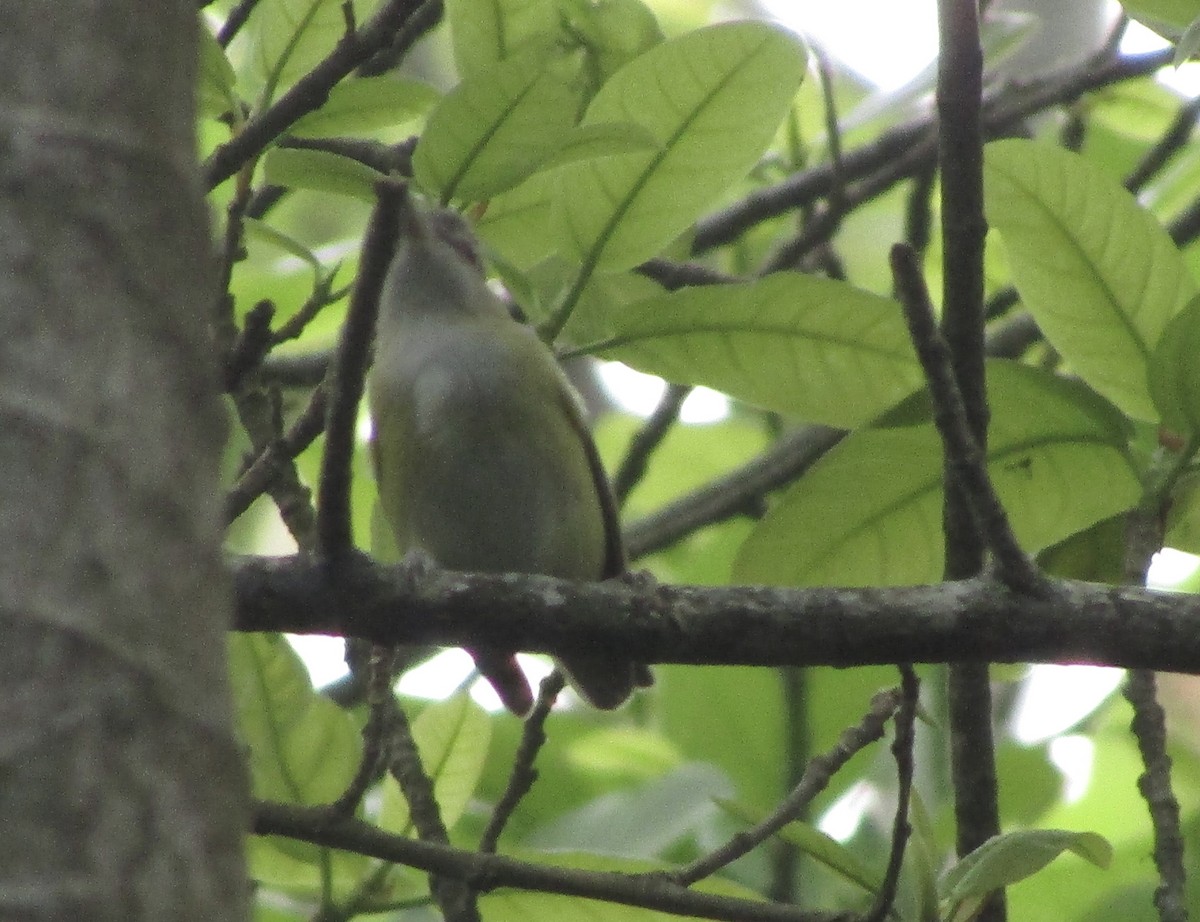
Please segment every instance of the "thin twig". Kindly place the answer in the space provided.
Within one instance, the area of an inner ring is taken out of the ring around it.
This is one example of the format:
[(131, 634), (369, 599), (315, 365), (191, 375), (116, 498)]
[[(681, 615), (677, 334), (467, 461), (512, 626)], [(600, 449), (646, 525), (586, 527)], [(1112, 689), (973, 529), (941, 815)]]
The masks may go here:
[(721, 847), (689, 864), (665, 875), (673, 882), (682, 886), (689, 886), (741, 858), (798, 817), (813, 799), (825, 789), (832, 778), (853, 756), (883, 736), (886, 723), (895, 712), (901, 698), (899, 690), (893, 689), (875, 694), (868, 712), (858, 724), (843, 731), (834, 747), (823, 755), (814, 757), (809, 763), (797, 785), (772, 814), (751, 829), (737, 833)]
[(373, 645), (370, 652), (370, 660), (367, 672), (367, 691), (368, 717), (362, 731), (363, 751), (356, 774), (340, 797), (331, 805), (331, 809), (344, 815), (352, 815), (357, 809), (369, 786), (379, 779), (381, 769), (388, 756), (387, 747), (391, 737), (392, 716), (397, 708), (393, 695), (392, 686), (395, 670), (395, 652), (387, 647)]
[[(795, 667), (784, 667), (778, 670), (783, 700), (783, 767), (785, 783), (789, 790), (800, 782), (812, 754), (812, 737), (810, 715), (811, 703), (807, 669)], [(769, 856), (770, 872), (767, 895), (776, 901), (790, 903), (797, 901), (801, 872), (802, 850), (797, 844), (780, 836), (772, 844)], [(809, 819), (811, 811), (806, 807), (797, 818), (802, 821)]]
[(649, 459), (663, 441), (678, 418), (681, 407), (692, 390), (691, 386), (672, 384), (667, 387), (662, 398), (642, 427), (632, 438), (625, 456), (613, 480), (613, 491), (618, 504), (623, 504), (636, 485), (641, 481), (646, 472)]
[[(253, 384), (241, 387), (231, 395), (238, 419), (256, 451), (260, 452), (251, 469), (275, 446), (279, 444), (283, 422), (281, 408), (282, 400), (277, 388), (269, 385)], [(294, 464), (281, 463), (273, 467), (273, 475), (263, 482), (263, 488), (272, 498), (286, 527), (301, 549), (310, 550), (314, 547), (315, 519), (310, 489), (301, 481)]]
[(275, 312), (275, 305), (268, 300), (261, 300), (246, 313), (242, 328), (225, 352), (222, 371), (223, 383), (226, 393), (233, 393), (239, 390), (247, 376), (258, 367), (272, 345), (271, 323)]
[(920, 257), (924, 254), (931, 240), (933, 221), (932, 196), (936, 186), (936, 172), (932, 167), (915, 174), (906, 201), (904, 239)]
[[(928, 303), (915, 289), (901, 296), (935, 404), (936, 419), (945, 449), (945, 495), (943, 509), (946, 580), (959, 580), (978, 574), (984, 562), (985, 542), (993, 543), (993, 553), (1010, 580), (1032, 589), (1038, 573), (1012, 538), (1004, 511), (991, 488), (986, 469), (988, 411), (984, 367), (984, 253), (982, 89), (983, 61), (976, 0), (938, 0), (939, 46), (936, 99), (939, 132), (938, 151), (942, 216), (944, 356), (935, 356), (940, 342)], [(958, 662), (949, 668), (951, 767), (959, 855), (967, 854), (1001, 831), (988, 665)], [(893, 271), (898, 284), (924, 289), (914, 254), (899, 247), (893, 249)], [(980, 913), (981, 922), (1004, 922), (1006, 911), (1004, 892), (988, 897)]]
[(830, 240), (841, 226), (842, 220), (853, 210), (877, 198), (912, 174), (920, 164), (928, 160), (933, 150), (933, 144), (927, 139), (895, 159), (863, 181), (845, 189), (820, 212), (802, 228), (795, 238), (778, 247), (758, 271), (759, 275), (794, 267), (811, 251)]
[(248, 20), (260, 0), (241, 0), (230, 11), (216, 36), (217, 42), (222, 48), (226, 48)]
[(499, 855), (477, 853), (385, 833), (366, 823), (334, 814), (326, 808), (315, 808), (258, 801), (253, 808), (253, 830), (259, 835), (278, 835), (340, 849), (465, 880), (481, 891), (503, 886), (564, 895), (729, 922), (850, 922), (847, 913), (804, 910), (798, 907), (695, 891), (677, 886), (662, 876), (585, 871), (565, 867), (536, 864)]
[[(392, 698), (388, 700), (392, 712), (390, 722), (392, 731), (390, 770), (408, 803), (411, 819), (421, 840), (442, 845), (449, 845), (449, 837), (436, 801), (433, 782), (425, 771), (406, 714)], [(460, 879), (432, 872), (430, 876), (430, 889), (447, 922), (480, 922), (473, 888)]]
[(326, 438), (320, 477), (317, 528), (318, 552), (326, 559), (339, 558), (352, 546), (350, 506), (350, 472), (359, 403), (363, 392), (380, 293), (389, 267), (398, 232), (398, 211), (408, 188), (394, 180), (382, 180), (376, 185), (377, 201), (364, 236), (358, 274), (331, 372), (330, 397), (326, 428)]
[[(1123, 694), (1133, 707), (1134, 714), (1131, 726), (1143, 764), (1143, 772), (1138, 780), (1138, 788), (1149, 809), (1154, 838), (1153, 858), (1160, 878), (1153, 898), (1161, 922), (1184, 922), (1189, 916), (1186, 893), (1185, 845), (1181, 829), (1180, 808), (1171, 780), (1171, 759), (1167, 753), (1167, 736), (1165, 714), (1158, 700), (1156, 675), (1152, 670), (1134, 669), (1127, 674)], [(1152, 498), (1129, 513), (1126, 521), (1125, 540), (1124, 580), (1127, 585), (1144, 586), (1151, 561), (1164, 543), (1165, 515)]]
[(409, 178), (412, 173), (412, 158), (417, 139), (412, 137), (395, 144), (387, 144), (367, 138), (341, 137), (305, 137), (289, 135), (279, 139), (279, 148), (322, 151), (350, 159), (369, 167), (382, 175), (396, 175)]
[[(1078, 98), (1091, 91), (1153, 73), (1172, 62), (1171, 48), (1146, 54), (1116, 58), (1098, 55), (1076, 66), (1022, 86), (1007, 85), (990, 90), (984, 101), (984, 126), (989, 136), (1009, 129), (1030, 116)], [(697, 223), (692, 251), (696, 256), (736, 239), (749, 228), (794, 209), (801, 208), (829, 195), (839, 179), (828, 161), (794, 174), (778, 184), (755, 191), (737, 202)], [(932, 144), (935, 132), (933, 116), (923, 116), (888, 130), (873, 141), (843, 154), (840, 181), (846, 183), (863, 180), (879, 171), (891, 169), (896, 160), (920, 145), (928, 145), (926, 156), (912, 160), (909, 175), (928, 168), (935, 160)]]
[(425, 0), (408, 19), (388, 47), (379, 52), (360, 66), (358, 72), (360, 76), (375, 76), (383, 74), (399, 65), (416, 42), (438, 25), (444, 14), (444, 0)]
[(842, 139), (835, 98), (833, 69), (828, 56), (818, 45), (812, 44), (811, 49), (820, 78), (823, 108), (822, 109), (829, 152), (829, 163), (832, 170), (833, 185), (826, 198), (836, 207), (844, 190), (844, 183), (842, 161)]
[(318, 437), (324, 428), (327, 388), (321, 383), (313, 392), (307, 406), (283, 437), (266, 445), (226, 494), (223, 510), (224, 523), (230, 524), (246, 511), (254, 501), (271, 487), (278, 477), (295, 475), (294, 459)]
[(987, 472), (985, 455), (970, 427), (964, 400), (952, 369), (950, 350), (937, 328), (932, 305), (914, 252), (905, 244), (896, 244), (891, 251), (891, 263), (898, 297), (904, 309), (915, 348), (924, 370), (935, 413), (935, 423), (943, 441), (947, 469), (951, 474), (951, 483), (961, 492), (973, 521), (972, 527), (995, 556), (1001, 578), (1015, 589), (1035, 595), (1044, 588), (1045, 578), (1021, 548), (1009, 524), (1007, 515)]
[(362, 63), (387, 45), (419, 7), (417, 0), (386, 0), (364, 26), (344, 35), (332, 51), (294, 84), (270, 107), (256, 114), (243, 125), (237, 135), (213, 152), (203, 166), (204, 187), (213, 189), (259, 155), (295, 121), (324, 104), (332, 88)]
[(538, 773), (534, 767), (537, 754), (546, 741), (545, 724), (555, 701), (565, 686), (565, 676), (556, 668), (540, 683), (538, 695), (534, 706), (525, 721), (521, 740), (515, 755), (509, 779), (505, 789), (494, 809), (480, 840), (479, 852), (494, 853), (500, 836), (519, 803), (537, 781)]
[(1135, 195), (1167, 165), (1170, 161), (1188, 142), (1191, 138), (1200, 114), (1200, 95), (1189, 100), (1181, 106), (1173, 122), (1133, 169), (1124, 181), (1125, 188)]
[(876, 901), (863, 922), (880, 922), (890, 914), (896, 898), (906, 845), (912, 830), (908, 817), (915, 767), (914, 761), (915, 725), (920, 689), (916, 672), (910, 664), (900, 665), (901, 679), (901, 696), (895, 719), (895, 738), (891, 747), (897, 767), (898, 783), (897, 803), (888, 864), (883, 881), (876, 895)]
[(320, 280), (306, 300), (284, 324), (272, 333), (271, 344), (276, 345), (299, 338), (307, 327), (323, 309), (343, 299), (351, 289), (345, 287), (332, 289), (332, 275)]

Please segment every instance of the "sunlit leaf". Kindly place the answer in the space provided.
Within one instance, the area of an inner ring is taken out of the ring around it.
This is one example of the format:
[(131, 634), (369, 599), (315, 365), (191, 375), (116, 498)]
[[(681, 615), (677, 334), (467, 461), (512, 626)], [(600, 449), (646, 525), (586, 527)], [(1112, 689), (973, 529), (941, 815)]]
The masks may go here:
[(267, 223), (256, 219), (245, 218), (243, 224), (247, 237), (261, 240), (308, 263), (319, 273), (323, 268), (317, 256), (304, 244)]
[(310, 805), (331, 802), (343, 793), (357, 766), (361, 747), (360, 733), (352, 717), (328, 699), (315, 693), (303, 664), (282, 635), (234, 634), (229, 641), (230, 666), (239, 735), (248, 746), (247, 759), (255, 795), (270, 800)]
[(446, 0), (445, 6), (458, 72), (464, 79), (486, 70), (492, 65), (531, 49), (543, 50), (551, 46), (560, 35), (561, 11), (559, 0)]
[(1124, 0), (1122, 5), (1130, 15), (1171, 41), (1177, 41), (1184, 31), (1200, 14), (1200, 3), (1195, 0)]
[(436, 90), (424, 83), (385, 76), (345, 80), (332, 89), (325, 104), (295, 122), (288, 131), (294, 135), (315, 137), (368, 132), (404, 123), (427, 112), (439, 97)]
[(771, 141), (790, 104), (804, 72), (805, 54), (798, 40), (790, 34), (762, 23), (738, 22), (701, 29), (657, 45), (622, 68), (601, 89), (589, 107), (583, 124), (635, 122), (650, 130), (660, 143), (658, 152), (608, 157), (562, 168), (558, 173), (568, 252), (605, 269), (628, 268), (648, 258), (679, 234), (734, 181), (744, 176)]
[(987, 146), (985, 154), (987, 217), (1003, 238), (1017, 288), (1049, 340), (1080, 376), (1129, 415), (1150, 420), (1157, 418), (1147, 380), (1150, 358), (1168, 322), (1196, 293), (1196, 287), (1179, 252), (1162, 227), (1125, 190), (1078, 155), (1046, 145), (1011, 138)]
[(578, 126), (561, 137), (559, 148), (538, 166), (541, 171), (579, 161), (622, 154), (652, 151), (658, 148), (658, 140), (644, 127), (630, 122)]
[(534, 50), (509, 58), (471, 76), (444, 97), (431, 114), (413, 157), (414, 178), (423, 189), (446, 202), (455, 199), (471, 201), (486, 198), (509, 189), (532, 173), (537, 166), (561, 148), (576, 119), (582, 98), (578, 56), (561, 56)]
[[(433, 780), (435, 797), (445, 826), (449, 829), (456, 823), (477, 786), (487, 754), (490, 735), (490, 723), (487, 714), (464, 693), (450, 699), (429, 705), (412, 723), (412, 731), (426, 774)], [(377, 820), (381, 828), (400, 834), (410, 832), (410, 812), (408, 804), (394, 779), (389, 776), (384, 783), (383, 805)]]
[(917, 388), (922, 378), (898, 304), (841, 282), (798, 273), (779, 273), (751, 283), (686, 289), (620, 307), (600, 321), (613, 332), (599, 353), (677, 383), (702, 384), (753, 404), (815, 422), (850, 428), (872, 418)]
[(580, 37), (594, 61), (598, 82), (602, 83), (629, 61), (663, 41), (664, 36), (653, 10), (640, 0), (599, 0), (599, 2), (577, 4), (572, 11), (571, 30)]
[(217, 117), (234, 110), (236, 75), (224, 51), (208, 28), (200, 27), (199, 32), (200, 54), (200, 71), (198, 77), (197, 103), (199, 114), (210, 117)]
[(239, 69), (239, 77), (258, 96), (260, 106), (269, 103), (280, 90), (289, 86), (331, 52), (338, 40), (345, 34), (346, 22), (342, 4), (336, 0), (275, 0), (259, 4), (235, 40), (240, 60), (244, 62)]
[(359, 161), (327, 151), (286, 148), (273, 148), (264, 159), (264, 176), (269, 182), (284, 186), (343, 195), (369, 202), (375, 202), (374, 186), (383, 175)]
[[(931, 425), (853, 432), (810, 470), (770, 511), (743, 546), (734, 568), (739, 581), (794, 585), (870, 585), (930, 583), (940, 579), (943, 565), (941, 444)], [(989, 364), (989, 392), (993, 414), (988, 443), (988, 468), (1022, 546), (1032, 553), (1131, 506), (1140, 494), (1138, 482), (1124, 449), (1126, 435), (1120, 415), (1084, 387), (1030, 367), (1006, 362)]]

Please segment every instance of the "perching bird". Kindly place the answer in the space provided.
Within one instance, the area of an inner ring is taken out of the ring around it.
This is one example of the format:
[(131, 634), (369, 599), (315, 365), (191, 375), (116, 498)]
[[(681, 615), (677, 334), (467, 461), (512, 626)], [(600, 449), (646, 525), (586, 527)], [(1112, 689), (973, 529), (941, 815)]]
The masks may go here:
[[(620, 534), (609, 487), (575, 395), (551, 353), (530, 328), (513, 319), (503, 302), (486, 284), (475, 239), (462, 217), (445, 209), (423, 214), (406, 194), (401, 210), (398, 246), (381, 294), (374, 365), (368, 382), (380, 503), (402, 554), (418, 548), (446, 568), (465, 571), (536, 573), (584, 581), (613, 577), (625, 569)], [(652, 682), (646, 665), (600, 652), (573, 656), (561, 663), (573, 686), (596, 707), (614, 709), (626, 700), (634, 687)], [(529, 685), (510, 650), (471, 650), (477, 665), (510, 710), (523, 715), (533, 703)]]

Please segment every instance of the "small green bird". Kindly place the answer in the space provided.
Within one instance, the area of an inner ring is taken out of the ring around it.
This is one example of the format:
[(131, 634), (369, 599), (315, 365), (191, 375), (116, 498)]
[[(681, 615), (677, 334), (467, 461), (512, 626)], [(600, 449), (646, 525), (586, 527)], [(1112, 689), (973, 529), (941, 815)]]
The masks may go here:
[[(624, 558), (615, 508), (603, 469), (573, 391), (548, 348), (530, 328), (514, 320), (503, 302), (487, 285), (474, 236), (460, 215), (443, 209), (424, 214), (405, 195), (397, 249), (381, 294), (374, 364), (369, 380), (375, 468), (381, 504), (401, 553), (420, 548), (442, 566), (462, 571), (535, 573), (583, 581), (606, 579), (624, 571)], [(561, 664), (574, 687), (596, 707), (616, 708), (639, 686), (652, 683), (647, 666), (606, 652), (573, 656)], [(510, 650), (471, 650), (477, 665), (510, 710), (523, 715), (533, 704), (529, 684)]]

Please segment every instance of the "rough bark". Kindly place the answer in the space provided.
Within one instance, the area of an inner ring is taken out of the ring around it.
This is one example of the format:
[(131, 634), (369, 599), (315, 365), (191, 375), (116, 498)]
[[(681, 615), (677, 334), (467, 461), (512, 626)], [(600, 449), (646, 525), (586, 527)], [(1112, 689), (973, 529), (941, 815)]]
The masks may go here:
[(0, 32), (0, 480), (0, 622), (0, 694), (4, 731), (0, 760), (0, 912), (3, 919), (231, 919), (244, 917), (246, 900), (241, 851), (246, 789), (232, 736), (223, 652), (229, 593), (217, 557), (216, 473), (222, 426), (205, 329), (215, 282), (195, 163), (192, 102), (196, 56), (194, 3), (66, 0), (53, 4), (11, 4)]

